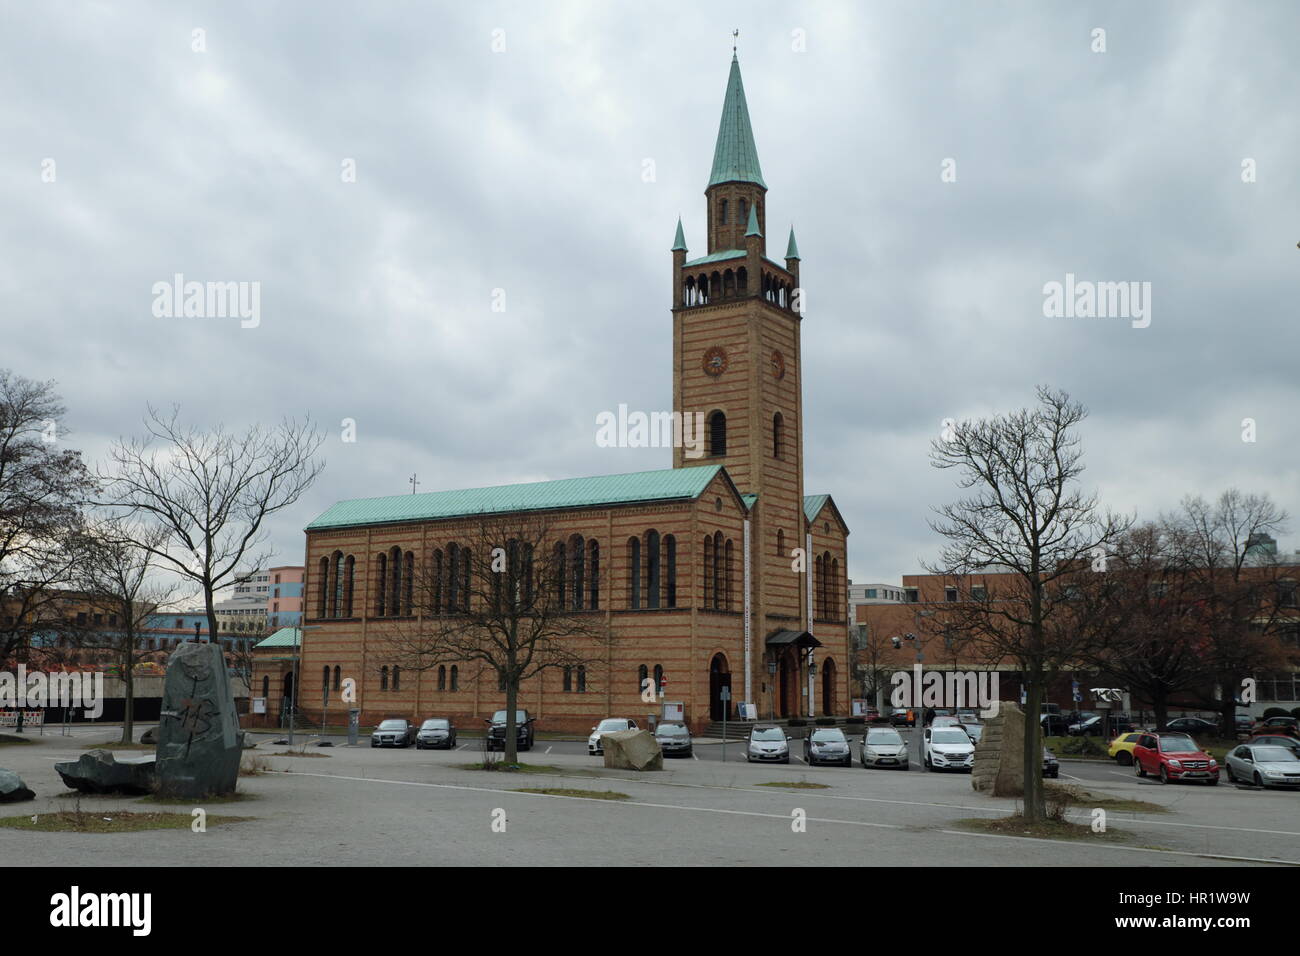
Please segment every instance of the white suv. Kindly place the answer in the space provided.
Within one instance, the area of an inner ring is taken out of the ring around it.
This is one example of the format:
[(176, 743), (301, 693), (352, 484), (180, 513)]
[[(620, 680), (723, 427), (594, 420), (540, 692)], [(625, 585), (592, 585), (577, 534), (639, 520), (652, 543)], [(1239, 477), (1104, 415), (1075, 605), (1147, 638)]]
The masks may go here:
[(960, 726), (942, 727), (924, 729), (923, 748), (923, 758), (926, 769), (932, 771), (943, 769), (972, 770), (975, 746), (970, 737)]
[(639, 729), (635, 720), (623, 718), (608, 718), (603, 720), (593, 729), (588, 741), (588, 749), (589, 755), (603, 755), (603, 749), (601, 745), (601, 738), (603, 734)]

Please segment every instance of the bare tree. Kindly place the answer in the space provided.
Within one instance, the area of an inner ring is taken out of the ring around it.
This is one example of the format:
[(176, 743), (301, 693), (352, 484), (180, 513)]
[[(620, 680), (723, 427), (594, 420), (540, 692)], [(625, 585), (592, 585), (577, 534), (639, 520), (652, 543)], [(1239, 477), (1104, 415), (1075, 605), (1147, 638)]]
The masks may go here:
[(1228, 489), (1213, 504), (1198, 496), (1185, 498), (1177, 512), (1163, 518), (1183, 564), (1193, 577), (1193, 595), (1205, 638), (1204, 649), (1218, 689), (1218, 700), (1204, 702), (1220, 712), (1221, 732), (1227, 740), (1235, 737), (1236, 702), (1245, 677), (1283, 662), (1275, 628), (1289, 613), (1276, 598), (1281, 569), (1274, 556), (1252, 552), (1250, 546), (1259, 538), (1285, 531), (1289, 516), (1265, 495), (1245, 494), (1236, 489)]
[(134, 670), (147, 653), (141, 639), (151, 615), (175, 597), (178, 586), (157, 580), (154, 551), (165, 544), (166, 530), (156, 525), (142, 527), (130, 519), (109, 520), (86, 531), (79, 542), (76, 581), (79, 588), (86, 593), (88, 605), (109, 618), (109, 627), (86, 630), (80, 637), (80, 647), (107, 650), (120, 669), (124, 686), (124, 714), (121, 742), (130, 743), (133, 738), (134, 699)]
[(948, 539), (937, 565), (927, 567), (932, 573), (966, 575), (993, 570), (1010, 572), (990, 581), (983, 600), (962, 602), (944, 608), (945, 623), (982, 647), (994, 663), (1014, 660), (1024, 677), (1026, 704), (1024, 744), (1024, 815), (1030, 822), (1046, 819), (1045, 794), (1040, 774), (1031, 771), (1041, 763), (1041, 727), (1039, 716), (1045, 687), (1064, 667), (1078, 664), (1090, 622), (1080, 613), (1079, 592), (1067, 586), (1069, 578), (1092, 566), (1129, 526), (1129, 520), (1101, 510), (1096, 495), (1085, 495), (1076, 487), (1084, 466), (1075, 427), (1086, 418), (1086, 409), (1063, 392), (1038, 387), (1038, 407), (984, 419), (963, 421), (931, 445), (931, 462), (937, 468), (959, 470), (958, 487), (972, 490), (969, 496), (939, 509), (931, 528)]
[(34, 382), (0, 368), (0, 662), (28, 649), (35, 635), (46, 633), (60, 621), (61, 590), (67, 586), (73, 567), (73, 549), (68, 546), (82, 524), (81, 506), (92, 485), (78, 451), (59, 448), (64, 436), (60, 430), (65, 409), (50, 382)]
[[(106, 490), (101, 503), (116, 514), (134, 516), (143, 535), (132, 543), (153, 555), (159, 566), (195, 583), (202, 592), (212, 641), (219, 635), (214, 593), (270, 561), (265, 522), (272, 515), (296, 503), (324, 467), (315, 455), (324, 438), (309, 421), (284, 420), (275, 430), (256, 425), (239, 435), (219, 426), (207, 432), (178, 423), (178, 408), (165, 417), (151, 407), (145, 419), (146, 436), (118, 440), (109, 453), (110, 466), (99, 474)], [(154, 528), (165, 532), (160, 541), (153, 537)]]
[(612, 639), (603, 611), (589, 609), (590, 575), (596, 572), (568, 548), (562, 535), (558, 540), (544, 514), (481, 515), (476, 526), (436, 558), (423, 561), (418, 587), (413, 581), (408, 598), (398, 597), (403, 615), (415, 619), (391, 622), (384, 639), (386, 660), (404, 669), (422, 672), (447, 664), (477, 665), (477, 678), (495, 677), (506, 698), (505, 759), (508, 764), (517, 761), (517, 707), (521, 685), (551, 669), (586, 667), (603, 659)]

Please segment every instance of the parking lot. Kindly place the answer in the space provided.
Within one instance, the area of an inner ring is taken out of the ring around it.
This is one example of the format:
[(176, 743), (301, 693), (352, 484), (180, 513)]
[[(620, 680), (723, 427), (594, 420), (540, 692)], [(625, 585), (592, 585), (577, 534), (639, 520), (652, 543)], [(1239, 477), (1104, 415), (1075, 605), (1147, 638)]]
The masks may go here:
[[(324, 757), (287, 756), (271, 735), (257, 735), (256, 759), (266, 772), (240, 779), (248, 800), (211, 810), (254, 818), (197, 834), (186, 831), (96, 835), (0, 832), (0, 856), (14, 863), (42, 865), (129, 863), (144, 865), (411, 864), (861, 865), (1031, 865), (1166, 866), (1300, 864), (1300, 827), (1295, 827), (1298, 794), (1222, 786), (1160, 785), (1109, 763), (1064, 762), (1062, 780), (1108, 798), (1144, 800), (1167, 809), (1164, 813), (1109, 811), (1110, 836), (1059, 841), (966, 833), (957, 821), (1011, 814), (1017, 803), (974, 794), (967, 773), (927, 773), (853, 768), (806, 767), (796, 753), (790, 765), (746, 765), (739, 744), (727, 744), (699, 743), (694, 758), (668, 760), (662, 773), (610, 771), (578, 741), (544, 741), (520, 759), (546, 773), (487, 773), (466, 768), (479, 759), (479, 741), (463, 738), (457, 750), (372, 749), (367, 745), (317, 748), (299, 737), (298, 749)], [(38, 799), (0, 812), (34, 814), (68, 807), (71, 799), (52, 766), (113, 733), (102, 727), (65, 737), (48, 734), (34, 746), (0, 748), (0, 765), (20, 772)], [(618, 801), (517, 792), (525, 788), (563, 788), (626, 794)], [(82, 804), (106, 811), (133, 806), (133, 797), (83, 797)], [(826, 789), (785, 789), (807, 783), (824, 784)]]

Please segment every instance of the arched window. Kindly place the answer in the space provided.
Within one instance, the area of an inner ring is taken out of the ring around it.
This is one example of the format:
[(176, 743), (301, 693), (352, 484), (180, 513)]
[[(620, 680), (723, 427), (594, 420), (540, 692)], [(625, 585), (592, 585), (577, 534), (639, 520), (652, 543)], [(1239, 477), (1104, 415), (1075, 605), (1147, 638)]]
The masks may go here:
[(569, 539), (570, 577), (570, 587), (572, 598), (572, 607), (576, 610), (582, 609), (584, 605), (584, 577), (586, 548), (583, 538), (576, 534)]
[(450, 674), (451, 690), (454, 692), (459, 690), (458, 669), (458, 665), (452, 665)]
[(739, 207), (740, 215), (737, 221), (740, 225), (747, 226), (748, 222), (748, 205), (746, 199), (741, 199), (739, 202)]
[(348, 555), (345, 561), (344, 615), (349, 618), (353, 617), (354, 599), (355, 565), (355, 559), (354, 555)]
[(563, 681), (562, 688), (564, 692), (572, 692), (572, 666), (565, 666), (563, 669)]
[(723, 278), (723, 294), (727, 297), (732, 297), (735, 293), (735, 278), (733, 270), (728, 269), (724, 271)]
[(727, 222), (728, 204), (728, 200), (722, 198), (720, 205), (720, 216), (719, 223), (725, 225)]
[(734, 578), (733, 555), (733, 544), (731, 539), (727, 539), (725, 543), (725, 565), (724, 569), (725, 583), (725, 609), (734, 610)]
[(737, 282), (737, 293), (744, 296), (748, 290), (748, 276), (746, 267), (739, 267), (736, 274)]
[(828, 618), (836, 621), (841, 620), (838, 583), (839, 577), (839, 565), (838, 558), (832, 558), (830, 564), (830, 571), (827, 584), (828, 596)]
[(588, 568), (589, 590), (589, 608), (598, 609), (600, 605), (599, 598), (599, 543), (594, 539), (589, 542), (589, 564)]
[(265, 699), (269, 697), (269, 676), (263, 676), (261, 688), (261, 696)]
[(773, 455), (777, 460), (782, 459), (783, 455), (783, 416), (779, 412), (774, 415), (772, 432), (773, 436)]
[(328, 692), (330, 677), (330, 669), (327, 664), (323, 669), (323, 678), (322, 689)]
[(660, 604), (660, 537), (658, 532), (652, 529), (646, 533), (646, 552), (645, 556), (647, 567), (646, 604), (647, 608), (658, 608)]
[(340, 667), (336, 665), (333, 670), (333, 690), (340, 690), (341, 686), (341, 671)]
[(386, 665), (381, 667), (381, 690), (388, 690), (388, 680), (389, 670)]
[(392, 689), (395, 691), (400, 690), (400, 666), (394, 666), (392, 670)]
[(386, 554), (380, 553), (376, 557), (377, 585), (377, 591), (375, 611), (376, 616), (382, 617), (385, 613), (385, 606), (387, 563)]
[(673, 608), (677, 606), (676, 571), (676, 544), (674, 535), (668, 535), (663, 538), (664, 560), (664, 606)]
[(657, 664), (654, 668), (654, 690), (657, 697), (662, 691), (664, 670), (662, 665)]
[(703, 558), (702, 562), (703, 574), (703, 592), (704, 598), (703, 607), (708, 608), (713, 607), (713, 538), (709, 535), (705, 535), (703, 545)]
[(630, 555), (629, 588), (629, 607), (638, 610), (641, 606), (641, 549), (640, 538), (629, 538), (628, 544)]
[(565, 543), (557, 542), (553, 549), (553, 574), (554, 594), (557, 610), (561, 610), (567, 606), (566, 597), (566, 560)]
[(329, 561), (328, 557), (321, 557), (319, 565), (319, 572), (320, 578), (318, 608), (318, 618), (325, 618), (327, 615), (327, 597), (329, 590)]
[(585, 693), (586, 689), (586, 678), (585, 665), (579, 665), (577, 668), (577, 693)]
[(432, 613), (436, 614), (441, 613), (443, 606), (443, 577), (444, 571), (442, 549), (434, 548), (431, 555), (431, 564), (429, 570), (429, 601)]
[(445, 593), (445, 609), (449, 612), (454, 612), (459, 606), (458, 588), (459, 584), (459, 546), (453, 543), (448, 545), (447, 552), (447, 575)]
[(447, 669), (445, 665), (439, 665), (437, 673), (437, 689), (440, 691), (445, 691), (447, 686)]
[(460, 576), (460, 610), (466, 613), (470, 612), (471, 598), (471, 580), (472, 552), (470, 548), (466, 547), (461, 549)]
[(643, 664), (638, 667), (638, 676), (637, 691), (638, 695), (644, 692), (648, 678), (648, 667)]
[(344, 557), (341, 551), (335, 550), (333, 557), (333, 588), (330, 611), (330, 617), (337, 618), (342, 616), (344, 586), (345, 582), (344, 565)]
[(413, 612), (414, 590), (414, 554), (408, 550), (405, 554), (404, 565), (404, 590), (402, 608), (404, 614), (410, 616)]
[(707, 421), (709, 455), (716, 457), (726, 456), (727, 444), (727, 422), (725, 413), (720, 410), (712, 412)]
[(403, 579), (402, 554), (400, 548), (394, 546), (389, 553), (389, 579), (390, 589), (388, 610), (390, 616), (400, 616), (401, 612), (402, 585)]
[(778, 529), (776, 537), (776, 555), (781, 558), (785, 558), (785, 538), (783, 530)]

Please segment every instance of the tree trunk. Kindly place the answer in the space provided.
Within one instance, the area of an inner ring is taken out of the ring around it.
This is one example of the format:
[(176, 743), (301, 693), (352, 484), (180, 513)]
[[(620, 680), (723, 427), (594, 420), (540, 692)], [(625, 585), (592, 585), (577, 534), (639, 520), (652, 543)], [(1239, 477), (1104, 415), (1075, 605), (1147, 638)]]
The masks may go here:
[(1223, 740), (1236, 740), (1236, 698), (1237, 690), (1240, 686), (1240, 681), (1234, 681), (1229, 679), (1222, 682), (1220, 686), (1221, 697), (1220, 720), (1220, 730)]
[(1168, 704), (1167, 695), (1159, 690), (1154, 690), (1151, 696), (1151, 702), (1157, 730), (1165, 730), (1168, 718)]
[(133, 742), (133, 706), (134, 702), (133, 665), (132, 655), (128, 654), (123, 676), (124, 682), (124, 709), (122, 743), (128, 744)]
[(1042, 757), (1042, 727), (1040, 718), (1042, 710), (1043, 690), (1041, 675), (1031, 673), (1028, 677), (1024, 721), (1024, 765), (1023, 798), (1025, 819), (1032, 822), (1043, 821), (1046, 816), (1045, 796), (1041, 771)]
[(504, 760), (507, 765), (512, 765), (518, 763), (516, 710), (518, 695), (518, 691), (515, 662), (515, 655), (512, 651), (507, 653), (506, 693), (506, 722), (504, 748)]

